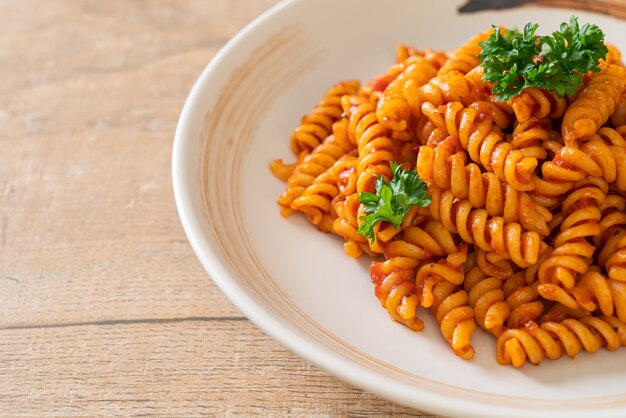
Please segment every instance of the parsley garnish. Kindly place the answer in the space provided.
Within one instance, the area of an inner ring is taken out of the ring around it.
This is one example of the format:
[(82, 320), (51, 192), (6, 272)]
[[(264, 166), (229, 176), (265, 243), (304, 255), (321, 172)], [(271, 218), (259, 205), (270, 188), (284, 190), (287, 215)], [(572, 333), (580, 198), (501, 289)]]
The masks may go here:
[(375, 239), (374, 225), (382, 221), (390, 222), (395, 228), (399, 227), (411, 206), (426, 207), (431, 203), (431, 197), (427, 192), (427, 186), (419, 177), (416, 171), (402, 169), (400, 165), (392, 162), (390, 166), (393, 172), (393, 179), (387, 184), (381, 176), (377, 176), (375, 184), (376, 194), (361, 191), (357, 199), (363, 206), (366, 216), (359, 217), (363, 222), (359, 225), (358, 234), (369, 238), (372, 243)]
[(604, 43), (604, 34), (598, 26), (587, 23), (580, 28), (577, 17), (572, 16), (568, 23), (562, 23), (559, 31), (554, 32), (551, 36), (538, 36), (534, 34), (539, 25), (528, 23), (524, 28), (523, 34), (516, 30), (505, 30), (501, 33), (494, 25), (494, 33), (485, 41), (479, 44), (483, 48), (478, 57), (484, 70), (484, 80), (494, 83), (493, 93), (498, 94), (500, 101), (508, 100), (528, 87), (536, 87), (543, 90), (554, 92), (559, 97), (574, 95), (577, 89), (583, 82), (582, 75), (590, 72), (599, 72), (599, 59), (605, 59), (608, 51)]

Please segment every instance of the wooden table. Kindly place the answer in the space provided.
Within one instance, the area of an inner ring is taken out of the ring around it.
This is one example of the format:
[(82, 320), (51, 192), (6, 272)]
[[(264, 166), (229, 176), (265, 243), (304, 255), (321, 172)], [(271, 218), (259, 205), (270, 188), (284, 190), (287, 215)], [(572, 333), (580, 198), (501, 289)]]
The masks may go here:
[(273, 4), (276, 0), (244, 0), (150, 1), (4, 0), (0, 4), (0, 414), (15, 415), (173, 414), (180, 415), (368, 415), (399, 414), (428, 416), (354, 388), (307, 363), (264, 334), (237, 311), (210, 280), (193, 253), (180, 226), (172, 195), (170, 169), (172, 140), (179, 113), (193, 82), (214, 53), (242, 26)]

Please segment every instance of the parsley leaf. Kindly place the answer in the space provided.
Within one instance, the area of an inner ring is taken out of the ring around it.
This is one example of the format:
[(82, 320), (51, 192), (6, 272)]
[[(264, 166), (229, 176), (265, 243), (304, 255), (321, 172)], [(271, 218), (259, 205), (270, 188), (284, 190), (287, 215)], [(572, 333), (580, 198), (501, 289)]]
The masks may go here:
[(559, 31), (553, 32), (551, 36), (539, 36), (535, 34), (539, 25), (527, 23), (522, 33), (516, 30), (501, 30), (494, 26), (494, 33), (485, 41), (479, 44), (483, 48), (478, 57), (484, 70), (483, 79), (494, 84), (493, 93), (498, 94), (497, 100), (502, 101), (510, 99), (528, 87), (535, 87), (547, 91), (553, 92), (559, 97), (574, 95), (577, 89), (583, 82), (583, 74), (600, 71), (599, 60), (605, 59), (608, 50), (604, 43), (604, 34), (598, 26), (591, 24), (579, 25), (577, 17), (571, 15), (569, 23), (561, 23)]
[(372, 243), (375, 239), (374, 225), (383, 221), (390, 222), (394, 227), (398, 228), (411, 206), (425, 207), (429, 205), (432, 197), (427, 193), (427, 186), (419, 177), (416, 171), (402, 169), (400, 165), (392, 162), (390, 166), (393, 172), (393, 179), (387, 184), (381, 176), (377, 176), (375, 184), (376, 193), (363, 192), (359, 194), (357, 200), (363, 205), (366, 216), (361, 216), (362, 223), (358, 227), (358, 234), (369, 238)]

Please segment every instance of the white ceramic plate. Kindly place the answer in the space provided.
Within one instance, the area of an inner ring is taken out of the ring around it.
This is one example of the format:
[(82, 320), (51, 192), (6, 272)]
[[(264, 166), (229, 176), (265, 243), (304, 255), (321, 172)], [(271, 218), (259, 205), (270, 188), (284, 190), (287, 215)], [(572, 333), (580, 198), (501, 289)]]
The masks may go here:
[[(343, 79), (359, 78), (365, 80), (386, 70), (394, 58), (394, 46), (398, 43), (449, 50), (493, 24), (522, 27), (527, 21), (537, 21), (545, 31), (556, 29), (559, 23), (568, 19), (572, 11), (534, 6), (459, 15), (461, 1), (379, 0), (297, 0), (283, 2), (251, 23), (228, 43), (202, 73), (184, 106), (176, 133), (173, 157), (173, 176), (175, 196), (182, 223), (197, 256), (218, 286), (254, 323), (296, 353), (345, 380), (400, 403), (446, 415), (476, 417), (545, 417), (626, 416), (626, 350), (579, 355), (575, 360), (544, 361), (539, 367), (527, 366), (520, 370), (497, 365), (493, 339), (478, 330), (473, 340), (478, 355), (471, 363), (456, 358), (443, 340), (434, 321), (424, 312), (427, 328), (420, 334), (392, 322), (373, 294), (366, 259), (357, 262), (344, 256), (341, 238), (319, 233), (299, 215), (282, 219), (275, 201), (285, 185), (270, 174), (267, 163), (278, 157), (291, 158), (287, 139), (303, 114), (307, 113), (331, 84)], [(594, 21), (606, 31), (607, 39), (625, 50), (623, 22), (609, 16), (576, 11), (583, 21)], [(475, 6), (498, 2), (472, 1)]]

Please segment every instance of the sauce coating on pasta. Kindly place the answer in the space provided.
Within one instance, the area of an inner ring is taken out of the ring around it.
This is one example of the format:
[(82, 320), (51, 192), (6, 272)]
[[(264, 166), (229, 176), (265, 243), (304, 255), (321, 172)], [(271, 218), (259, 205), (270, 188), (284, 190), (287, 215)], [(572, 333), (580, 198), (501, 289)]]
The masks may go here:
[[(296, 162), (287, 164), (278, 159), (269, 165), (272, 172), (287, 185), (278, 202), (284, 217), (300, 211), (318, 229), (343, 238), (346, 255), (356, 258), (366, 255), (373, 258), (369, 275), (377, 298), (393, 320), (417, 332), (425, 326), (418, 316), (419, 307), (432, 309), (445, 341), (456, 355), (467, 360), (475, 356), (471, 340), (477, 325), (494, 336), (498, 362), (516, 367), (603, 348), (614, 350), (626, 343), (626, 72), (618, 49), (607, 44), (605, 56), (592, 62), (593, 70), (568, 75), (582, 84), (565, 92), (532, 85), (511, 93), (503, 83), (495, 84), (493, 69), (484, 66), (487, 41), (505, 43), (508, 31), (495, 27), (474, 36), (453, 51), (420, 50), (403, 44), (396, 47), (397, 59), (387, 71), (364, 83), (352, 80), (339, 82), (326, 92), (288, 139)], [(393, 214), (379, 214), (366, 237), (361, 229), (371, 213), (397, 210), (398, 202), (390, 200), (413, 180), (408, 171), (416, 172), (429, 196), (423, 205), (405, 206), (400, 219), (392, 222)], [(531, 55), (532, 63), (540, 65), (547, 56)], [(579, 28), (576, 20), (570, 20), (570, 28)], [(374, 199), (364, 204), (364, 194)]]

